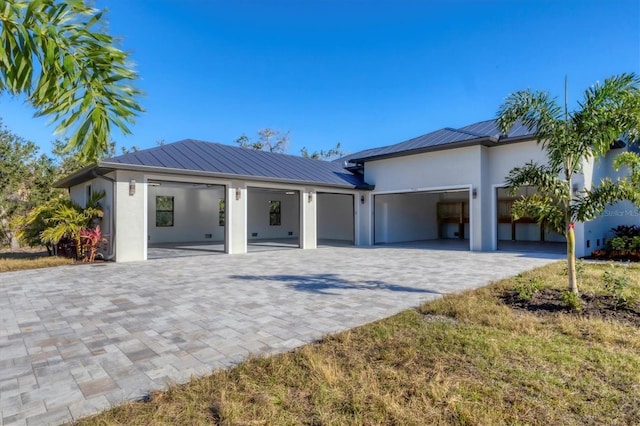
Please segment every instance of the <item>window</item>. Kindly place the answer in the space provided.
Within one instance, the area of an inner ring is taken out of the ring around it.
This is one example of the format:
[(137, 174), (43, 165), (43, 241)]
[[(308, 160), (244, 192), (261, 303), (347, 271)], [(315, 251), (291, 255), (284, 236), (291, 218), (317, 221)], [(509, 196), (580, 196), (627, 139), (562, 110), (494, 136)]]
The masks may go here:
[(170, 227), (174, 226), (174, 196), (156, 196), (156, 227)]
[(225, 200), (220, 200), (219, 203), (219, 218), (218, 216), (219, 222), (219, 226), (225, 226)]
[(281, 201), (270, 201), (270, 211), (269, 222), (270, 226), (280, 226), (281, 224)]

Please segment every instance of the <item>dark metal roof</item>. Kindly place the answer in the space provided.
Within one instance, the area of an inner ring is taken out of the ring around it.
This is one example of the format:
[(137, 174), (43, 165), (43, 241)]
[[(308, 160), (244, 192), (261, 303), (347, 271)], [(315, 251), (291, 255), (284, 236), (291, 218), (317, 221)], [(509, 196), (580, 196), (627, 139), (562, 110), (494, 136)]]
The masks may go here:
[(365, 188), (362, 177), (344, 170), (341, 164), (311, 159), (290, 155), (273, 153), (190, 139), (184, 140), (110, 158), (102, 161), (92, 169), (78, 175), (74, 174), (56, 183), (60, 186), (71, 186), (91, 172), (98, 170), (100, 174), (117, 169), (128, 169), (178, 173), (266, 180), (306, 184), (311, 184), (352, 188)]
[(361, 151), (330, 162), (310, 159), (297, 156), (260, 151), (221, 144), (188, 139), (107, 159), (94, 166), (83, 169), (58, 181), (54, 185), (60, 187), (69, 187), (117, 169), (124, 169), (232, 178), (249, 179), (364, 189), (373, 189), (370, 185), (365, 184), (360, 170), (351, 166), (378, 159), (409, 155), (436, 150), (481, 144), (489, 146), (532, 138), (532, 133), (520, 123), (516, 123), (509, 131), (507, 135), (501, 135), (496, 120), (487, 120), (456, 129), (452, 128), (445, 128), (393, 145)]
[(494, 145), (500, 141), (505, 141), (523, 138), (532, 137), (532, 132), (518, 122), (510, 129), (507, 135), (501, 135), (496, 119), (475, 123), (458, 129), (450, 128), (445, 128), (392, 145), (379, 148), (366, 150), (340, 158), (335, 162), (364, 162), (384, 158), (408, 155), (434, 150), (452, 148), (469, 145), (479, 144)]

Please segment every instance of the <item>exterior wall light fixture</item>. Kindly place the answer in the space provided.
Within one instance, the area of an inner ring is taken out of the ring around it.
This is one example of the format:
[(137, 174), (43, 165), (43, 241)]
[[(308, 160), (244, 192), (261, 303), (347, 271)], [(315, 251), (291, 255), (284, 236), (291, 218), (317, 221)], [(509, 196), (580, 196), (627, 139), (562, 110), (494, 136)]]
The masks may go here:
[(313, 200), (313, 192), (309, 192), (308, 195), (308, 203), (311, 203)]
[(236, 188), (235, 193), (235, 198), (236, 200), (240, 200), (241, 198), (241, 190), (240, 188)]
[(475, 199), (477, 198), (477, 190), (478, 189), (474, 188), (472, 190), (472, 198)]
[(366, 196), (362, 195), (361, 194), (360, 199), (361, 204), (365, 204), (365, 197)]
[(134, 196), (136, 191), (136, 180), (131, 179), (129, 183), (129, 194), (130, 196)]

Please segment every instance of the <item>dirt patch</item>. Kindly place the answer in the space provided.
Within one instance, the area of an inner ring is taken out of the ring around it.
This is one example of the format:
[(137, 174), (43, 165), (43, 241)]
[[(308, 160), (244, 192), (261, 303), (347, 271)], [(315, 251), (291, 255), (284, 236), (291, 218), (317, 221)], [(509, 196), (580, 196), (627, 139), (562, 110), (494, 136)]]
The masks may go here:
[(429, 323), (443, 323), (451, 325), (457, 325), (458, 321), (455, 319), (447, 316), (441, 315), (425, 314), (423, 315), (422, 316), (422, 320)]
[(624, 307), (618, 306), (613, 296), (607, 295), (602, 295), (585, 293), (580, 295), (582, 308), (580, 311), (570, 310), (562, 300), (562, 291), (551, 289), (543, 289), (533, 294), (530, 300), (524, 300), (519, 297), (517, 292), (513, 291), (506, 291), (500, 298), (504, 303), (514, 309), (527, 311), (539, 316), (551, 315), (559, 313), (563, 313), (579, 317), (594, 318), (613, 320), (639, 327), (640, 327), (640, 306)]

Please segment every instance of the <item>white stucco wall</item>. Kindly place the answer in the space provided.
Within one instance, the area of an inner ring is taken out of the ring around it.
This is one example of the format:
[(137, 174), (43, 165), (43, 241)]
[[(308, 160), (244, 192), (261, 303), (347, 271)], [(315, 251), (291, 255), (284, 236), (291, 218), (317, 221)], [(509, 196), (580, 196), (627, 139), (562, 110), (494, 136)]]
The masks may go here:
[(546, 164), (546, 157), (540, 146), (534, 141), (527, 141), (525, 142), (513, 143), (500, 146), (493, 146), (488, 148), (489, 162), (489, 180), (492, 185), (501, 184), (505, 182), (505, 178), (513, 167), (521, 166), (530, 161), (533, 161), (539, 164)]
[[(247, 201), (247, 239), (252, 240), (290, 238), (299, 238), (300, 232), (300, 207), (299, 200), (300, 196), (299, 192), (289, 195), (279, 192), (271, 192), (250, 188), (248, 192)], [(270, 201), (281, 201), (281, 226), (271, 226), (269, 223), (269, 215)]]
[[(225, 235), (224, 226), (219, 226), (219, 202), (224, 199), (224, 187), (192, 188), (185, 187), (181, 188), (161, 186), (148, 186), (148, 243), (190, 242), (224, 241)], [(156, 196), (174, 196), (174, 225), (169, 227), (156, 227)], [(207, 238), (208, 233), (211, 237)]]
[(78, 185), (72, 186), (69, 190), (69, 195), (72, 200), (82, 206), (85, 206), (86, 202), (85, 189), (87, 185), (91, 184), (92, 181), (91, 181)]
[(346, 194), (324, 193), (317, 193), (317, 235), (320, 240), (324, 239), (333, 240), (354, 241), (354, 196)]
[[(115, 207), (115, 217), (116, 229), (115, 248), (117, 261), (121, 262), (146, 260), (147, 252), (147, 188), (144, 173), (118, 170), (115, 174), (116, 180)], [(129, 187), (134, 180), (135, 193), (130, 196)]]
[(425, 190), (443, 187), (467, 186), (477, 181), (480, 175), (480, 152), (479, 147), (467, 147), (406, 156), (368, 162), (365, 167), (365, 182), (375, 185), (374, 193), (389, 192), (398, 192), (408, 190)]

